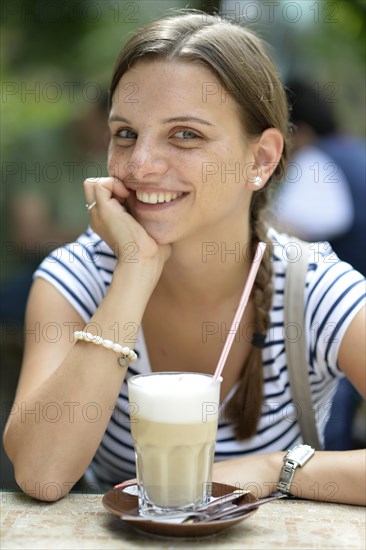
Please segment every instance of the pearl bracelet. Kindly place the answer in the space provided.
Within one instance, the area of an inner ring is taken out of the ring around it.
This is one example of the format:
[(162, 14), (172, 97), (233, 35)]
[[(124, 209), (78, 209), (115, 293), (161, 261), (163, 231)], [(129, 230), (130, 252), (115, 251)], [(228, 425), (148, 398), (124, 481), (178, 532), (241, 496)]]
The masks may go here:
[(75, 331), (74, 336), (75, 340), (79, 340), (89, 342), (103, 347), (111, 350), (122, 355), (118, 360), (119, 366), (126, 366), (130, 363), (134, 363), (137, 359), (137, 355), (135, 351), (126, 346), (122, 346), (118, 343), (115, 343), (109, 340), (104, 339), (99, 336), (96, 336), (90, 333), (81, 331)]

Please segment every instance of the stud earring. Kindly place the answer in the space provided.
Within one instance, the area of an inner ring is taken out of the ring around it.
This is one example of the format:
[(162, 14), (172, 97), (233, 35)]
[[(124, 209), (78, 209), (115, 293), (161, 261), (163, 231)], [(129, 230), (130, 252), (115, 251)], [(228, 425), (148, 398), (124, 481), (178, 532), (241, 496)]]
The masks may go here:
[(262, 178), (260, 176), (256, 176), (256, 177), (251, 180), (251, 181), (256, 187), (260, 187), (262, 184)]

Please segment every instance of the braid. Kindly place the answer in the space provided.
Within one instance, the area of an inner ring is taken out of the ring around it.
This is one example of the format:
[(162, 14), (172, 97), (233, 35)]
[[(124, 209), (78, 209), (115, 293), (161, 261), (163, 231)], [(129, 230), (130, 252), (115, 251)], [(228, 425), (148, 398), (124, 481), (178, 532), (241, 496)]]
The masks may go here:
[[(234, 423), (235, 434), (238, 439), (245, 439), (255, 435), (261, 412), (263, 397), (262, 353), (260, 348), (253, 346), (242, 370), (238, 388), (225, 409), (225, 418)], [(270, 310), (273, 292), (271, 258), (273, 246), (267, 242), (267, 247), (256, 277), (251, 296), (254, 303), (254, 332), (265, 335), (268, 331), (270, 320)], [(262, 220), (262, 212), (267, 201), (267, 191), (256, 192), (257, 197), (252, 201), (251, 222), (252, 229), (251, 252), (253, 258), (259, 241), (267, 241), (267, 233), (265, 225)]]

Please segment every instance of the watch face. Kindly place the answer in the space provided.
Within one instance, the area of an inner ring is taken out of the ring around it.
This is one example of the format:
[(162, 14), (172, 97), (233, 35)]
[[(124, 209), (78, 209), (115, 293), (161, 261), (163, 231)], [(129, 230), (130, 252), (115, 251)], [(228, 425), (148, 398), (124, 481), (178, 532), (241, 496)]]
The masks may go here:
[(289, 452), (287, 458), (296, 462), (301, 466), (307, 462), (315, 452), (313, 448), (307, 445), (299, 445)]

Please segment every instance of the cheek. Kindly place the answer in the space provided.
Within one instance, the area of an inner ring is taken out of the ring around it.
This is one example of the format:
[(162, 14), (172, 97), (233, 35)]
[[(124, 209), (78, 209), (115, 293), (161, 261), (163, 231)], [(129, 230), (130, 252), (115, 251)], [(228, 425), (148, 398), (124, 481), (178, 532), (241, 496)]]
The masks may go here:
[(124, 180), (132, 175), (134, 169), (132, 165), (128, 160), (128, 156), (123, 149), (118, 149), (114, 146), (110, 146), (108, 150), (108, 161), (107, 165), (108, 171), (109, 176), (118, 178), (123, 181)]

